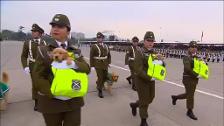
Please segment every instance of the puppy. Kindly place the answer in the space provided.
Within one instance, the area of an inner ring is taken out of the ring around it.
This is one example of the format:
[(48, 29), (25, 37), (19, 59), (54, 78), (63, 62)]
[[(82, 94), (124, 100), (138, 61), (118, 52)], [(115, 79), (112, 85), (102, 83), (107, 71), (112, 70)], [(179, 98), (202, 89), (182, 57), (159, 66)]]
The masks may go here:
[(7, 84), (9, 80), (9, 77), (7, 73), (5, 72), (3, 72), (2, 75), (2, 81), (0, 81), (0, 111), (5, 110), (6, 110), (8, 102), (8, 94), (9, 88)]
[(107, 78), (107, 82), (106, 80), (107, 83), (105, 85), (105, 90), (107, 90), (111, 96), (112, 94), (112, 87), (114, 82), (117, 82), (119, 77), (116, 73), (112, 72), (113, 73), (108, 73)]
[(68, 53), (65, 49), (59, 48), (55, 48), (52, 53), (53, 57), (53, 60), (57, 62), (62, 62), (63, 60), (67, 60), (67, 64), (70, 65), (72, 64), (72, 58), (68, 56), (70, 55)]

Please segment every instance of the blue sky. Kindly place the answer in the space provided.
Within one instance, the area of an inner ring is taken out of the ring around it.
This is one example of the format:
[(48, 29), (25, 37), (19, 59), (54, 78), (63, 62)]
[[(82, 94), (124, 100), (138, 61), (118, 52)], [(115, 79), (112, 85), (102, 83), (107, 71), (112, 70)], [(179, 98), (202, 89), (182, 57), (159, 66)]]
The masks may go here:
[(180, 41), (187, 42), (191, 40), (200, 40), (201, 32), (204, 31), (203, 41), (210, 42), (223, 42), (223, 1), (210, 2), (200, 1), (188, 1), (184, 2), (170, 1), (128, 1), (1, 1), (1, 29), (8, 29), (16, 31), (20, 25), (27, 27), (25, 31), (29, 31), (32, 24), (37, 23), (45, 29), (46, 33), (49, 33), (50, 29), (49, 23), (54, 15), (58, 13), (66, 14), (69, 18), (72, 26), (72, 31), (85, 33), (87, 37), (94, 37), (97, 31), (101, 31), (108, 30), (121, 37), (129, 39), (136, 35), (141, 39), (143, 38), (145, 32), (149, 30), (154, 32), (157, 40), (162, 38), (166, 41)]

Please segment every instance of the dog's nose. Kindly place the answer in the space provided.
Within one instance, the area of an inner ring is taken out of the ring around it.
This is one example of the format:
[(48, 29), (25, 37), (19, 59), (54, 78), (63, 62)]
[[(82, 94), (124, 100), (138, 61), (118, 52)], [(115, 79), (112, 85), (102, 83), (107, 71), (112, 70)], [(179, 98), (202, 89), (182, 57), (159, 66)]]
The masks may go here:
[(58, 59), (58, 56), (55, 56), (55, 59)]

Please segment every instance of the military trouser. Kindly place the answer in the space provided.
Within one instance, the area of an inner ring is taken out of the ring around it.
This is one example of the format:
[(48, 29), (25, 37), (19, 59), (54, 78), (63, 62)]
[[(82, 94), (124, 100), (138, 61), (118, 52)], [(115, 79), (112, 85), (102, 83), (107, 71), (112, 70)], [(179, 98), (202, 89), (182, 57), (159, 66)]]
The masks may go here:
[[(134, 69), (132, 64), (129, 64), (129, 67), (131, 75), (130, 76), (132, 84), (132, 89), (135, 90), (136, 89), (135, 80)], [(129, 77), (128, 76), (128, 78), (129, 78)]]
[(100, 90), (102, 90), (103, 86), (104, 88), (104, 83), (107, 79), (108, 71), (108, 69), (103, 69), (95, 68), (97, 75), (97, 83), (96, 81), (97, 85), (97, 89)]
[(29, 64), (30, 73), (32, 84), (32, 99), (35, 100), (37, 99), (37, 88), (36, 90), (35, 85), (34, 82), (35, 84), (35, 79), (33, 74), (34, 74), (33, 70), (34, 64), (35, 63), (31, 62)]
[(81, 122), (81, 108), (77, 108), (76, 110), (65, 112), (57, 113), (53, 113), (49, 114), (43, 113), (44, 121), (45, 119), (46, 126), (80, 126)]
[(185, 87), (185, 93), (175, 96), (176, 99), (186, 99), (186, 103), (187, 109), (193, 109), (194, 107), (194, 95), (198, 81), (196, 80), (192, 80), (192, 79), (188, 77), (184, 77), (183, 79), (183, 83)]
[(137, 90), (139, 100), (135, 103), (138, 108), (139, 106), (139, 113), (141, 118), (144, 119), (148, 118), (148, 108), (149, 104), (151, 104), (155, 96), (155, 81), (147, 82), (141, 81), (143, 80), (138, 77), (135, 78), (135, 79)]

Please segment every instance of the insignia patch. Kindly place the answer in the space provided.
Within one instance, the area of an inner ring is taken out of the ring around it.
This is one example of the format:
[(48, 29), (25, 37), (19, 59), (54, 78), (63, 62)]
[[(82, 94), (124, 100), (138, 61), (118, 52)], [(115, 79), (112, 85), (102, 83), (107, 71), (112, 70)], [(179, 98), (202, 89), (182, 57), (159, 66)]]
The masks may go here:
[(53, 20), (58, 21), (59, 21), (59, 18), (56, 18)]
[(165, 71), (163, 70), (161, 70), (160, 75), (163, 76), (164, 76)]
[(206, 70), (205, 72), (206, 76), (208, 74), (208, 70)]
[(81, 88), (81, 84), (80, 80), (72, 80), (72, 89), (75, 90), (80, 90)]

